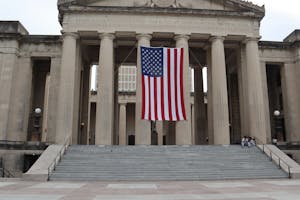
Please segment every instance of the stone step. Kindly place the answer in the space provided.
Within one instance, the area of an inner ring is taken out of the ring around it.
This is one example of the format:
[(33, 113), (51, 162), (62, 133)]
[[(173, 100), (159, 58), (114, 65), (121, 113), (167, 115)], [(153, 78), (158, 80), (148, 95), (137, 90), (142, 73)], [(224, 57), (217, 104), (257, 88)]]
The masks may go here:
[(256, 147), (248, 148), (242, 148), (238, 145), (228, 146), (217, 146), (123, 146), (71, 146), (67, 151), (65, 155), (50, 178), (50, 180), (66, 181), (103, 180), (110, 181), (158, 180), (212, 180), (269, 178), (287, 178), (287, 175), (274, 164)]

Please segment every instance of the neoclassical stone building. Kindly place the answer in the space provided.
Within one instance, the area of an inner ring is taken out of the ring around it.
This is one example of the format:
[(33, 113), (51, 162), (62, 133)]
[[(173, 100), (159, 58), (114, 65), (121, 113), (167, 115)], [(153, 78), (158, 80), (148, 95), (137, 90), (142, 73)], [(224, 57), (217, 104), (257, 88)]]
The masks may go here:
[[(255, 137), (259, 143), (270, 143), (273, 138), (283, 142), (299, 142), (300, 106), (299, 82), (300, 72), (300, 31), (296, 30), (282, 42), (260, 41), (260, 23), (266, 13), (264, 8), (242, 0), (62, 0), (58, 0), (59, 20), (62, 27), (62, 36), (30, 35), (18, 21), (0, 21), (0, 141), (37, 141), (62, 144), (68, 139), (73, 144), (132, 145), (146, 145), (155, 144), (164, 145), (236, 144), (244, 134)], [(185, 104), (188, 120), (181, 122), (150, 122), (140, 120), (141, 106), (141, 81), (140, 46), (169, 47), (185, 47), (184, 80)], [(203, 90), (203, 71), (207, 71), (207, 92)], [(97, 91), (91, 91), (91, 86), (96, 74)], [(91, 67), (99, 65), (96, 73), (91, 73)]]

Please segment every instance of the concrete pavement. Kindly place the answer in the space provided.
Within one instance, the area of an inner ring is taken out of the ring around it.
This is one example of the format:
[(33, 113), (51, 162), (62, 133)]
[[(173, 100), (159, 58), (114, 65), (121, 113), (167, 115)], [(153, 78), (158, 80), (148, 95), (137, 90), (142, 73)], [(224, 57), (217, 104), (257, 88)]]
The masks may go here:
[(300, 200), (300, 180), (290, 180), (286, 179), (280, 180), (255, 180), (233, 181), (209, 181), (201, 182), (197, 181), (155, 182), (41, 182), (11, 181), (0, 182), (0, 200), (130, 200), (217, 200), (230, 200), (234, 199), (253, 200)]

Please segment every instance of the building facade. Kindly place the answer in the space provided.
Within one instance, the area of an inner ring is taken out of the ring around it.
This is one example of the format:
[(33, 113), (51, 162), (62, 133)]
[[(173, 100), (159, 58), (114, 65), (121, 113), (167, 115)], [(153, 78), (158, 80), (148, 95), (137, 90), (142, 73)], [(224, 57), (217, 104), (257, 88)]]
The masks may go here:
[[(62, 36), (46, 36), (30, 35), (18, 21), (0, 21), (0, 141), (34, 141), (58, 144), (63, 144), (70, 139), (72, 144), (121, 145), (176, 145), (237, 144), (244, 135), (255, 137), (258, 143), (271, 143), (272, 139), (282, 142), (300, 142), (300, 135), (298, 128), (300, 121), (300, 96), (298, 86), (300, 82), (300, 31), (296, 30), (282, 42), (260, 41), (260, 23), (264, 16), (266, 10), (249, 2), (238, 0), (114, 0), (58, 0), (59, 20), (62, 26)], [(181, 47), (185, 48), (184, 79), (184, 94), (187, 120), (180, 122), (149, 122), (140, 119), (142, 99), (141, 80), (140, 46), (169, 47)], [(202, 88), (207, 84), (207, 92)], [(207, 71), (207, 75), (203, 76), (203, 71)], [(97, 85), (91, 90), (91, 84)]]

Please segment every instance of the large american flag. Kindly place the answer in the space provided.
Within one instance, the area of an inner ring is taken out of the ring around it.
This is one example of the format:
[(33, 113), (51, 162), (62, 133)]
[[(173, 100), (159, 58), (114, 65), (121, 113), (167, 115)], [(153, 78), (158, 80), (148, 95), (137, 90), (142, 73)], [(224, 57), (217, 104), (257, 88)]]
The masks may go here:
[(142, 80), (142, 119), (156, 121), (175, 121), (186, 120), (186, 116), (183, 89), (183, 78), (184, 48), (163, 48), (141, 47)]

